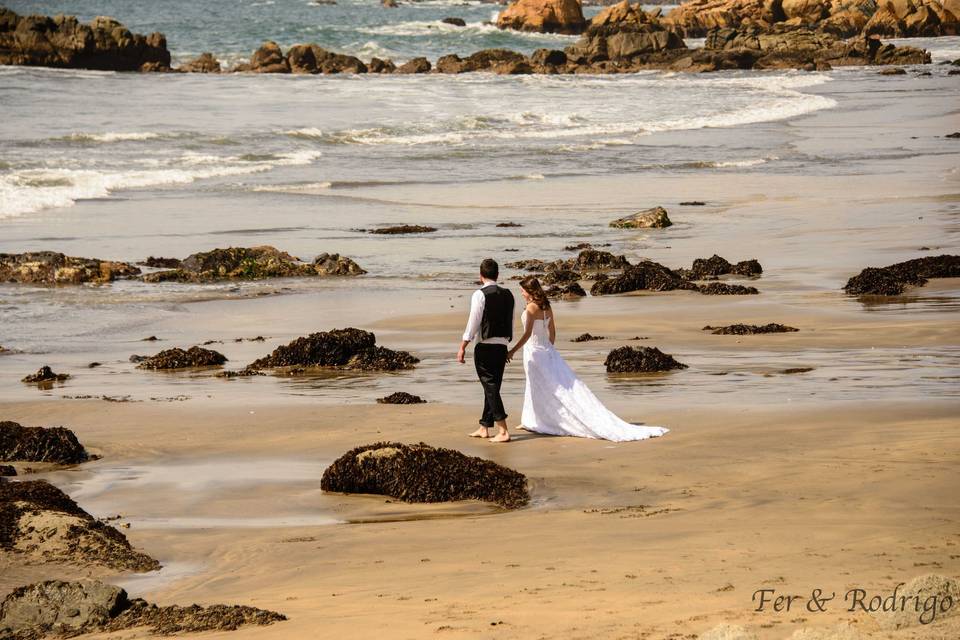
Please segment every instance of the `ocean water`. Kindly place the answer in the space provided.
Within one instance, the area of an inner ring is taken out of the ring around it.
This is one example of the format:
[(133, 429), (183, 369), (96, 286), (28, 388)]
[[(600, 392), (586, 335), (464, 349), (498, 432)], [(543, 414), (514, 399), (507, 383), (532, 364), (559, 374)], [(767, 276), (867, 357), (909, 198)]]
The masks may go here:
[[(956, 200), (937, 194), (916, 213), (930, 224), (906, 226), (895, 195), (864, 197), (853, 211), (832, 211), (812, 225), (777, 200), (780, 181), (796, 177), (836, 180), (903, 180), (904, 197), (940, 192), (960, 179), (957, 143), (941, 136), (959, 128), (960, 85), (941, 62), (960, 58), (960, 37), (910, 40), (932, 51), (936, 64), (888, 79), (872, 69), (849, 68), (826, 72), (729, 72), (693, 75), (652, 72), (612, 77), (388, 76), (145, 75), (0, 66), (0, 252), (55, 250), (74, 255), (133, 261), (152, 255), (181, 256), (216, 247), (270, 244), (308, 259), (324, 251), (348, 254), (371, 272), (361, 280), (180, 286), (125, 282), (103, 287), (43, 288), (0, 285), (0, 344), (16, 353), (0, 357), (0, 398), (23, 399), (25, 394), (207, 398), (255, 388), (265, 396), (367, 402), (401, 383), (447, 397), (473, 384), (466, 370), (451, 365), (442, 336), (415, 337), (387, 330), (382, 343), (416, 349), (424, 362), (414, 375), (223, 381), (204, 375), (167, 376), (134, 371), (128, 355), (215, 340), (237, 366), (300, 334), (340, 326), (373, 324), (410, 313), (459, 310), (480, 258), (497, 251), (500, 257), (566, 257), (569, 242), (610, 243), (610, 250), (679, 267), (716, 251), (734, 260), (757, 256), (765, 264), (764, 295), (786, 304), (827, 304), (843, 313), (953, 313), (957, 292), (928, 293), (908, 304), (866, 308), (837, 294), (844, 279), (864, 266), (904, 260), (926, 245), (956, 252)], [(163, 30), (177, 60), (210, 50), (227, 63), (244, 58), (265, 38), (287, 45), (311, 40), (336, 51), (401, 59), (501, 46), (523, 51), (568, 45), (572, 38), (501, 32), (486, 24), (499, 7), (480, 3), (416, 2), (389, 11), (372, 2), (320, 6), (289, 0), (243, 3), (17, 1), (6, 4), (20, 13), (112, 15), (137, 31)], [(734, 357), (733, 352), (687, 352), (698, 363), (680, 391), (667, 377), (640, 384), (602, 376), (600, 347), (572, 357), (601, 391), (629, 398), (631, 393), (674, 395), (681, 403), (704, 393), (780, 401), (787, 389), (804, 398), (861, 399), (888, 389), (952, 397), (960, 353), (949, 351), (822, 351), (798, 357), (775, 350)], [(662, 202), (679, 223), (661, 234), (625, 234), (606, 228), (606, 220)], [(76, 373), (73, 383), (43, 393), (22, 386), (18, 379), (44, 363)], [(401, 221), (438, 227), (428, 236), (383, 239), (356, 230)], [(798, 362), (818, 366), (847, 358), (859, 365), (789, 379), (767, 375)], [(757, 188), (686, 209), (677, 203), (723, 192), (725, 179), (745, 180)], [(461, 16), (471, 25), (464, 29), (439, 24), (443, 16)], [(233, 343), (234, 338), (267, 335), (267, 343)], [(588, 297), (591, 310), (621, 304)], [(809, 195), (824, 209), (832, 205), (826, 193)], [(902, 361), (912, 356), (917, 364), (904, 379)], [(745, 217), (733, 222), (723, 213), (733, 206)], [(523, 223), (521, 229), (498, 229), (497, 221)], [(138, 342), (151, 333), (165, 338), (155, 345)]]

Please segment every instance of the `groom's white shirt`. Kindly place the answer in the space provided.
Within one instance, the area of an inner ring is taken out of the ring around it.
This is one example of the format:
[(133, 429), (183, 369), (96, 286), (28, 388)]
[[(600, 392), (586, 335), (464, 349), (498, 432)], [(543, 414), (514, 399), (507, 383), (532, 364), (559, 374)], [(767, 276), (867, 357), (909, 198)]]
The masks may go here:
[[(474, 340), (480, 330), (483, 314), (485, 307), (485, 297), (482, 291), (483, 288), (492, 284), (497, 284), (497, 281), (481, 278), (481, 285), (473, 294), (471, 300), (471, 307), (467, 325), (462, 339), (469, 342)], [(479, 343), (486, 344), (496, 344), (509, 346), (509, 340), (502, 337), (492, 337), (485, 340), (480, 340)]]

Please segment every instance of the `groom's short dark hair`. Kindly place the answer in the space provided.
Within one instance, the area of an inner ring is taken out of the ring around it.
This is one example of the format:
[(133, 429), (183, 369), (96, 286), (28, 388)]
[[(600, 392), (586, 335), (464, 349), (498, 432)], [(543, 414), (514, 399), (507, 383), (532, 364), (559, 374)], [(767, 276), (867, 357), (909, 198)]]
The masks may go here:
[(497, 280), (498, 278), (499, 270), (498, 263), (494, 260), (490, 258), (486, 258), (481, 262), (480, 269), (480, 273), (482, 277), (492, 280)]

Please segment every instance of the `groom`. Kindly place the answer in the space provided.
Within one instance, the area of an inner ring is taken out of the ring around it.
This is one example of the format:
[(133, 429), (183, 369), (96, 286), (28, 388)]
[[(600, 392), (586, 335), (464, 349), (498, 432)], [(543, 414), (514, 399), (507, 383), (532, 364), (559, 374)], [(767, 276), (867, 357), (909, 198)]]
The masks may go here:
[(513, 336), (514, 297), (510, 291), (497, 284), (499, 267), (496, 261), (487, 257), (480, 265), (481, 287), (473, 293), (469, 318), (458, 353), (458, 362), (465, 363), (465, 351), (471, 341), (478, 338), (474, 353), (476, 371), (484, 392), (484, 406), (479, 429), (469, 435), (476, 437), (489, 438), (489, 429), (496, 425), (499, 433), (489, 440), (493, 442), (510, 442), (510, 437), (506, 423), (506, 415), (500, 394), (509, 343)]

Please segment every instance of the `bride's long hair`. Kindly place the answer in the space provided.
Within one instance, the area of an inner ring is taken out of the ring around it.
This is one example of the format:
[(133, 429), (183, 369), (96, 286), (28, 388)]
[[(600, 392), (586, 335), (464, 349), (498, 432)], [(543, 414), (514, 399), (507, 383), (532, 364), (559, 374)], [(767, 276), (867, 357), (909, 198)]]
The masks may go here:
[(551, 305), (546, 293), (538, 279), (534, 276), (525, 276), (519, 283), (522, 289), (528, 293), (536, 304), (543, 310), (549, 309)]

